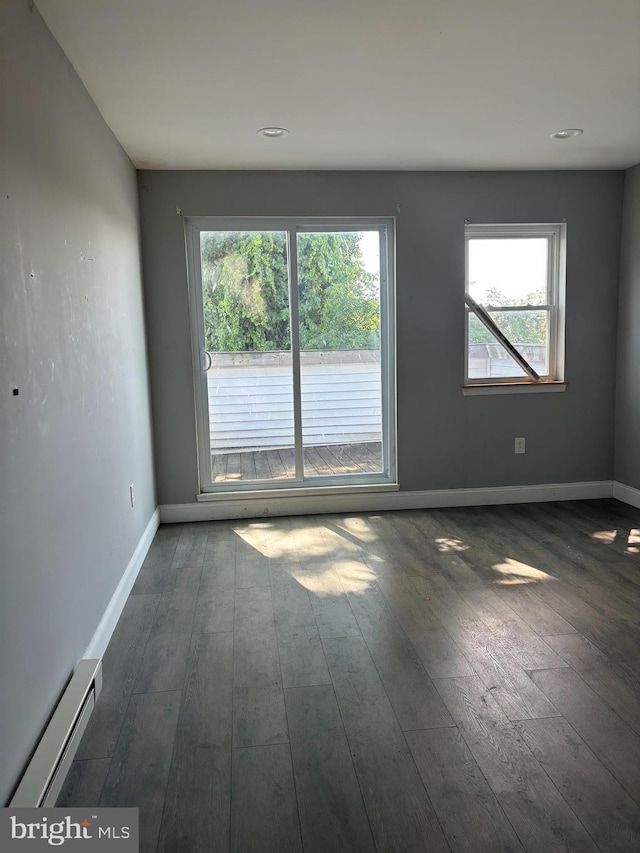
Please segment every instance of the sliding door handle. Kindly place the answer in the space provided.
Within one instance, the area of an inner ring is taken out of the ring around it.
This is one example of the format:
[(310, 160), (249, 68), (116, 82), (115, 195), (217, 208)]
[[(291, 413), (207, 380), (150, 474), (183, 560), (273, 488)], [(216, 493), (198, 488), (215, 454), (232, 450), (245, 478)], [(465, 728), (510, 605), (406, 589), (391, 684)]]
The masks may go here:
[(201, 368), (203, 372), (207, 372), (211, 368), (212, 364), (212, 358), (211, 353), (206, 350), (201, 350)]

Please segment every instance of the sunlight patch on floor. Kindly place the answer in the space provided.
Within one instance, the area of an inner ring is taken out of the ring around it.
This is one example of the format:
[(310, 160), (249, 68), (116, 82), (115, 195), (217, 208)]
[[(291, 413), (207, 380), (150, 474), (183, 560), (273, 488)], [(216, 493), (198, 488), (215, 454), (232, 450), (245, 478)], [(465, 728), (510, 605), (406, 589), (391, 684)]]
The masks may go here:
[(336, 525), (355, 538), (364, 543), (371, 543), (378, 540), (379, 536), (369, 523), (365, 519), (357, 518), (346, 518)]
[(599, 530), (601, 531), (596, 531), (590, 534), (590, 538), (597, 542), (606, 544), (610, 544), (614, 542), (617, 536), (617, 530)]
[(367, 590), (376, 580), (376, 575), (370, 568), (358, 561), (345, 560), (333, 562), (330, 566), (320, 566), (315, 570), (310, 570), (306, 566), (304, 570), (294, 571), (292, 575), (298, 583), (309, 591), (320, 597), (337, 595), (346, 592), (361, 593)]
[(529, 565), (507, 557), (504, 563), (495, 564), (491, 567), (500, 575), (496, 582), (501, 585), (529, 584), (552, 580), (557, 580), (554, 576), (548, 574), (541, 570)]
[(281, 529), (274, 528), (265, 530), (265, 525), (256, 524), (236, 529), (236, 534), (247, 544), (266, 557), (277, 558), (288, 556), (295, 556), (296, 552), (303, 550), (305, 555), (311, 557), (322, 557), (333, 552), (334, 548), (333, 544), (324, 540), (316, 525), (311, 525), (307, 528)]
[(240, 539), (245, 543), (263, 555), (267, 556), (267, 550), (265, 538), (265, 531), (263, 527), (256, 525), (251, 525), (240, 528), (236, 528), (235, 532)]
[[(620, 530), (614, 529), (612, 530), (605, 530), (595, 531), (589, 534), (590, 538), (596, 542), (609, 545), (614, 544), (619, 537), (624, 542), (625, 533), (623, 532), (621, 538), (620, 535)], [(630, 555), (640, 554), (640, 528), (631, 528), (626, 535), (626, 545), (624, 553)]]
[(468, 550), (470, 546), (460, 539), (456, 538), (438, 538), (434, 540), (437, 548), (440, 553), (451, 553), (460, 552)]

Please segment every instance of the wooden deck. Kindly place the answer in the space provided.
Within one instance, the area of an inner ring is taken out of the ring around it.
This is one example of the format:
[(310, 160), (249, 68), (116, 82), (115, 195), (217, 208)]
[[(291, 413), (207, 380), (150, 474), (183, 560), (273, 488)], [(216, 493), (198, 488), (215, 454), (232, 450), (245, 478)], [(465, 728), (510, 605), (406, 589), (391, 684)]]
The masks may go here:
[[(212, 475), (214, 483), (248, 480), (274, 480), (293, 479), (295, 475), (294, 448), (281, 448), (268, 450), (248, 451), (212, 454)], [(341, 445), (310, 446), (304, 448), (305, 476), (324, 476), (351, 473), (374, 473), (382, 471), (381, 442), (369, 442)]]

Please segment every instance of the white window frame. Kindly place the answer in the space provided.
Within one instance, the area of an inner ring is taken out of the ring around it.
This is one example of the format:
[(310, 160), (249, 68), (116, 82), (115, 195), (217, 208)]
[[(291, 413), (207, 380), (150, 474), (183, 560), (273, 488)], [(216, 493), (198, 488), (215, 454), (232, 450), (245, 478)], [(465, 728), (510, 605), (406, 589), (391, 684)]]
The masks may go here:
[[(209, 496), (257, 491), (322, 490), (338, 487), (397, 486), (395, 292), (395, 218), (317, 217), (195, 217), (184, 216), (189, 290), (200, 494)], [(288, 245), (290, 317), (293, 366), (293, 393), (295, 436), (295, 477), (285, 480), (253, 480), (218, 483), (212, 483), (208, 412), (208, 397), (200, 257), (200, 232), (218, 230), (269, 230), (286, 232)], [(298, 327), (297, 234), (311, 232), (361, 231), (366, 230), (380, 232), (380, 326), (382, 438), (382, 472), (369, 474), (343, 474), (331, 476), (303, 476), (303, 459), (299, 331)]]
[(469, 240), (485, 239), (546, 238), (548, 242), (547, 295), (545, 304), (532, 306), (482, 306), (490, 310), (511, 311), (546, 310), (550, 313), (547, 333), (547, 372), (536, 380), (529, 376), (485, 377), (469, 378), (469, 328), (468, 317), (472, 310), (465, 303), (465, 376), (463, 389), (516, 385), (538, 388), (554, 383), (564, 383), (565, 351), (566, 258), (566, 222), (554, 223), (512, 224), (465, 224), (465, 298), (469, 293)]

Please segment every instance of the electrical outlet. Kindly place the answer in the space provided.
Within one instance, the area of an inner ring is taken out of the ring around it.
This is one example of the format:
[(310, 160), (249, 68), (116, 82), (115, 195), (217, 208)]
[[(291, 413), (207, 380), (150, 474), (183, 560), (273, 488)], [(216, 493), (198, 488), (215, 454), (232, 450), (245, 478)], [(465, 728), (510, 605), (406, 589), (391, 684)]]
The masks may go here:
[(134, 507), (135, 501), (135, 497), (134, 484), (131, 484), (129, 488), (130, 494), (130, 503), (132, 508)]
[(516, 437), (514, 443), (514, 454), (524, 454), (526, 451), (526, 441), (525, 437)]

